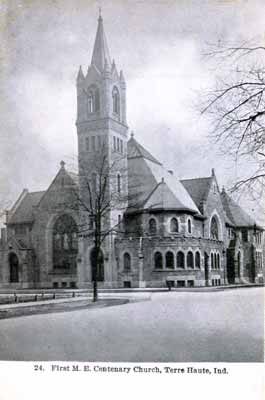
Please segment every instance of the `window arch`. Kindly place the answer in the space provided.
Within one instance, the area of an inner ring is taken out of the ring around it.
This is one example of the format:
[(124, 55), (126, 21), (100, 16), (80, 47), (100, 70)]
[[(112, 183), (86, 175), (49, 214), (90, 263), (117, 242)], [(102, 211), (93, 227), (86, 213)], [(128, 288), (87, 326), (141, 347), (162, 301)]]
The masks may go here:
[(166, 256), (166, 268), (169, 269), (174, 269), (174, 255), (172, 251), (167, 251)]
[(199, 251), (196, 251), (195, 258), (195, 264), (196, 268), (199, 268), (200, 270), (201, 264), (201, 259)]
[(187, 267), (190, 268), (194, 268), (194, 257), (192, 252), (190, 250), (187, 254)]
[(178, 233), (179, 229), (178, 220), (176, 218), (172, 218), (170, 221), (170, 232), (174, 233)]
[(123, 261), (124, 271), (128, 271), (127, 272), (131, 271), (131, 257), (129, 253), (127, 252), (125, 253), (124, 253), (123, 257)]
[(214, 215), (211, 220), (210, 233), (210, 237), (213, 239), (218, 240), (219, 238), (219, 232), (217, 219)]
[(184, 269), (185, 265), (185, 257), (183, 252), (182, 251), (178, 251), (177, 256), (177, 268), (181, 268)]
[(217, 257), (217, 269), (220, 269), (220, 255), (218, 252)]
[(121, 193), (121, 176), (119, 172), (117, 175), (117, 192), (120, 193)]
[(162, 269), (163, 267), (163, 258), (161, 252), (159, 252), (157, 251), (154, 256), (154, 265), (155, 269)]
[(214, 256), (212, 252), (211, 255), (211, 269), (214, 269)]
[(153, 218), (152, 217), (149, 221), (149, 233), (152, 234), (152, 235), (157, 233), (157, 224), (155, 219)]
[(99, 111), (100, 107), (100, 101), (99, 90), (95, 85), (91, 85), (93, 86), (90, 86), (87, 93), (88, 97), (87, 101), (87, 105), (88, 113), (90, 114)]
[(113, 105), (113, 112), (119, 115), (120, 113), (120, 97), (119, 92), (116, 86), (113, 89), (112, 93)]
[(77, 225), (75, 221), (71, 216), (67, 214), (62, 214), (56, 221), (53, 228), (53, 265), (55, 269), (72, 269), (76, 268), (76, 258), (78, 250), (78, 232)]
[(214, 268), (217, 269), (217, 255), (215, 252), (214, 257)]
[(190, 233), (191, 235), (192, 231), (192, 227), (190, 217), (187, 222), (187, 225), (188, 233)]

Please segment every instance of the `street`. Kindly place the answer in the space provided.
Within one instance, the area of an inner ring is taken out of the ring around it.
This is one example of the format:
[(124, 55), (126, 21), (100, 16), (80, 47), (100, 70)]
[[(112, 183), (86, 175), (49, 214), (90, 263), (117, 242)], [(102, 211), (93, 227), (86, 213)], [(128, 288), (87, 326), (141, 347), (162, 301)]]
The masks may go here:
[(148, 293), (148, 300), (110, 307), (78, 310), (61, 313), (54, 313), (43, 315), (35, 315), (0, 320), (0, 360), (37, 360), (130, 362), (263, 362), (264, 321), (264, 288), (244, 288), (239, 289), (211, 292), (176, 292)]

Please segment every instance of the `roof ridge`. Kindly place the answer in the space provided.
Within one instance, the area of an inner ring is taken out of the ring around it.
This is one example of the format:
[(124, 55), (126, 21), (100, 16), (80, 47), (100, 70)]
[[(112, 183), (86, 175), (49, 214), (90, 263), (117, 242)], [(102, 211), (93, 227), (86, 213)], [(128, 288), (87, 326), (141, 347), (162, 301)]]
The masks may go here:
[(180, 179), (180, 181), (184, 181), (199, 180), (206, 179), (210, 179), (214, 178), (211, 176), (207, 176), (209, 177), (202, 177), (194, 178), (190, 178)]
[(46, 192), (46, 190), (38, 190), (40, 191), (36, 191), (28, 192), (27, 195), (31, 194), (42, 193)]

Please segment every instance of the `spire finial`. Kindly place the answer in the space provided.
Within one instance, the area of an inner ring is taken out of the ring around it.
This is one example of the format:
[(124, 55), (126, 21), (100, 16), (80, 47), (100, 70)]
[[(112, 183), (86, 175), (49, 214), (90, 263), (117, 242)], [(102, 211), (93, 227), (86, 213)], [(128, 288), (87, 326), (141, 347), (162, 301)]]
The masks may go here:
[(61, 168), (64, 169), (65, 165), (65, 162), (62, 160), (60, 163)]
[(131, 138), (134, 138), (134, 131), (131, 131)]
[(100, 5), (99, 7), (99, 16), (98, 20), (102, 20), (102, 15), (101, 14), (102, 10)]

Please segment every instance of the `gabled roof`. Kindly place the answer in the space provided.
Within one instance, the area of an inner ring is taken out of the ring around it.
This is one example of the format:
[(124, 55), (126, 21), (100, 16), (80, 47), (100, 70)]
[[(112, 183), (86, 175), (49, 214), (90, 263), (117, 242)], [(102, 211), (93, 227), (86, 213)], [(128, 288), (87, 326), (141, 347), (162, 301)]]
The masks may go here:
[(135, 140), (133, 136), (132, 135), (129, 141), (128, 140), (127, 149), (127, 155), (128, 159), (131, 158), (139, 158), (141, 157), (151, 161), (160, 165), (163, 165), (154, 157), (142, 146)]
[(206, 201), (208, 196), (212, 181), (213, 177), (211, 176), (212, 177), (198, 178), (181, 180), (181, 182), (184, 186), (197, 206), (199, 207), (203, 201)]
[(45, 191), (39, 191), (37, 192), (28, 192), (22, 200), (20, 204), (18, 206), (14, 213), (8, 220), (8, 224), (29, 223), (33, 222), (34, 219), (33, 214), (33, 210), (34, 206), (37, 206), (41, 199)]
[(129, 205), (127, 211), (131, 211), (149, 209), (153, 210), (157, 209), (186, 210), (190, 212), (200, 214), (196, 205), (184, 187), (177, 178), (165, 169), (161, 163), (157, 160), (132, 137), (128, 143), (128, 168), (129, 174), (128, 178), (129, 196)]
[(228, 196), (224, 189), (223, 189), (221, 193), (221, 198), (224, 209), (229, 219), (233, 224), (234, 226), (239, 227), (249, 227), (253, 228), (254, 225), (257, 225), (254, 219), (245, 212), (230, 196)]
[(159, 183), (155, 189), (147, 200), (144, 205), (144, 208), (151, 209), (159, 209), (170, 210), (174, 209), (185, 210), (187, 207), (176, 197), (172, 191), (164, 181), (160, 183)]

